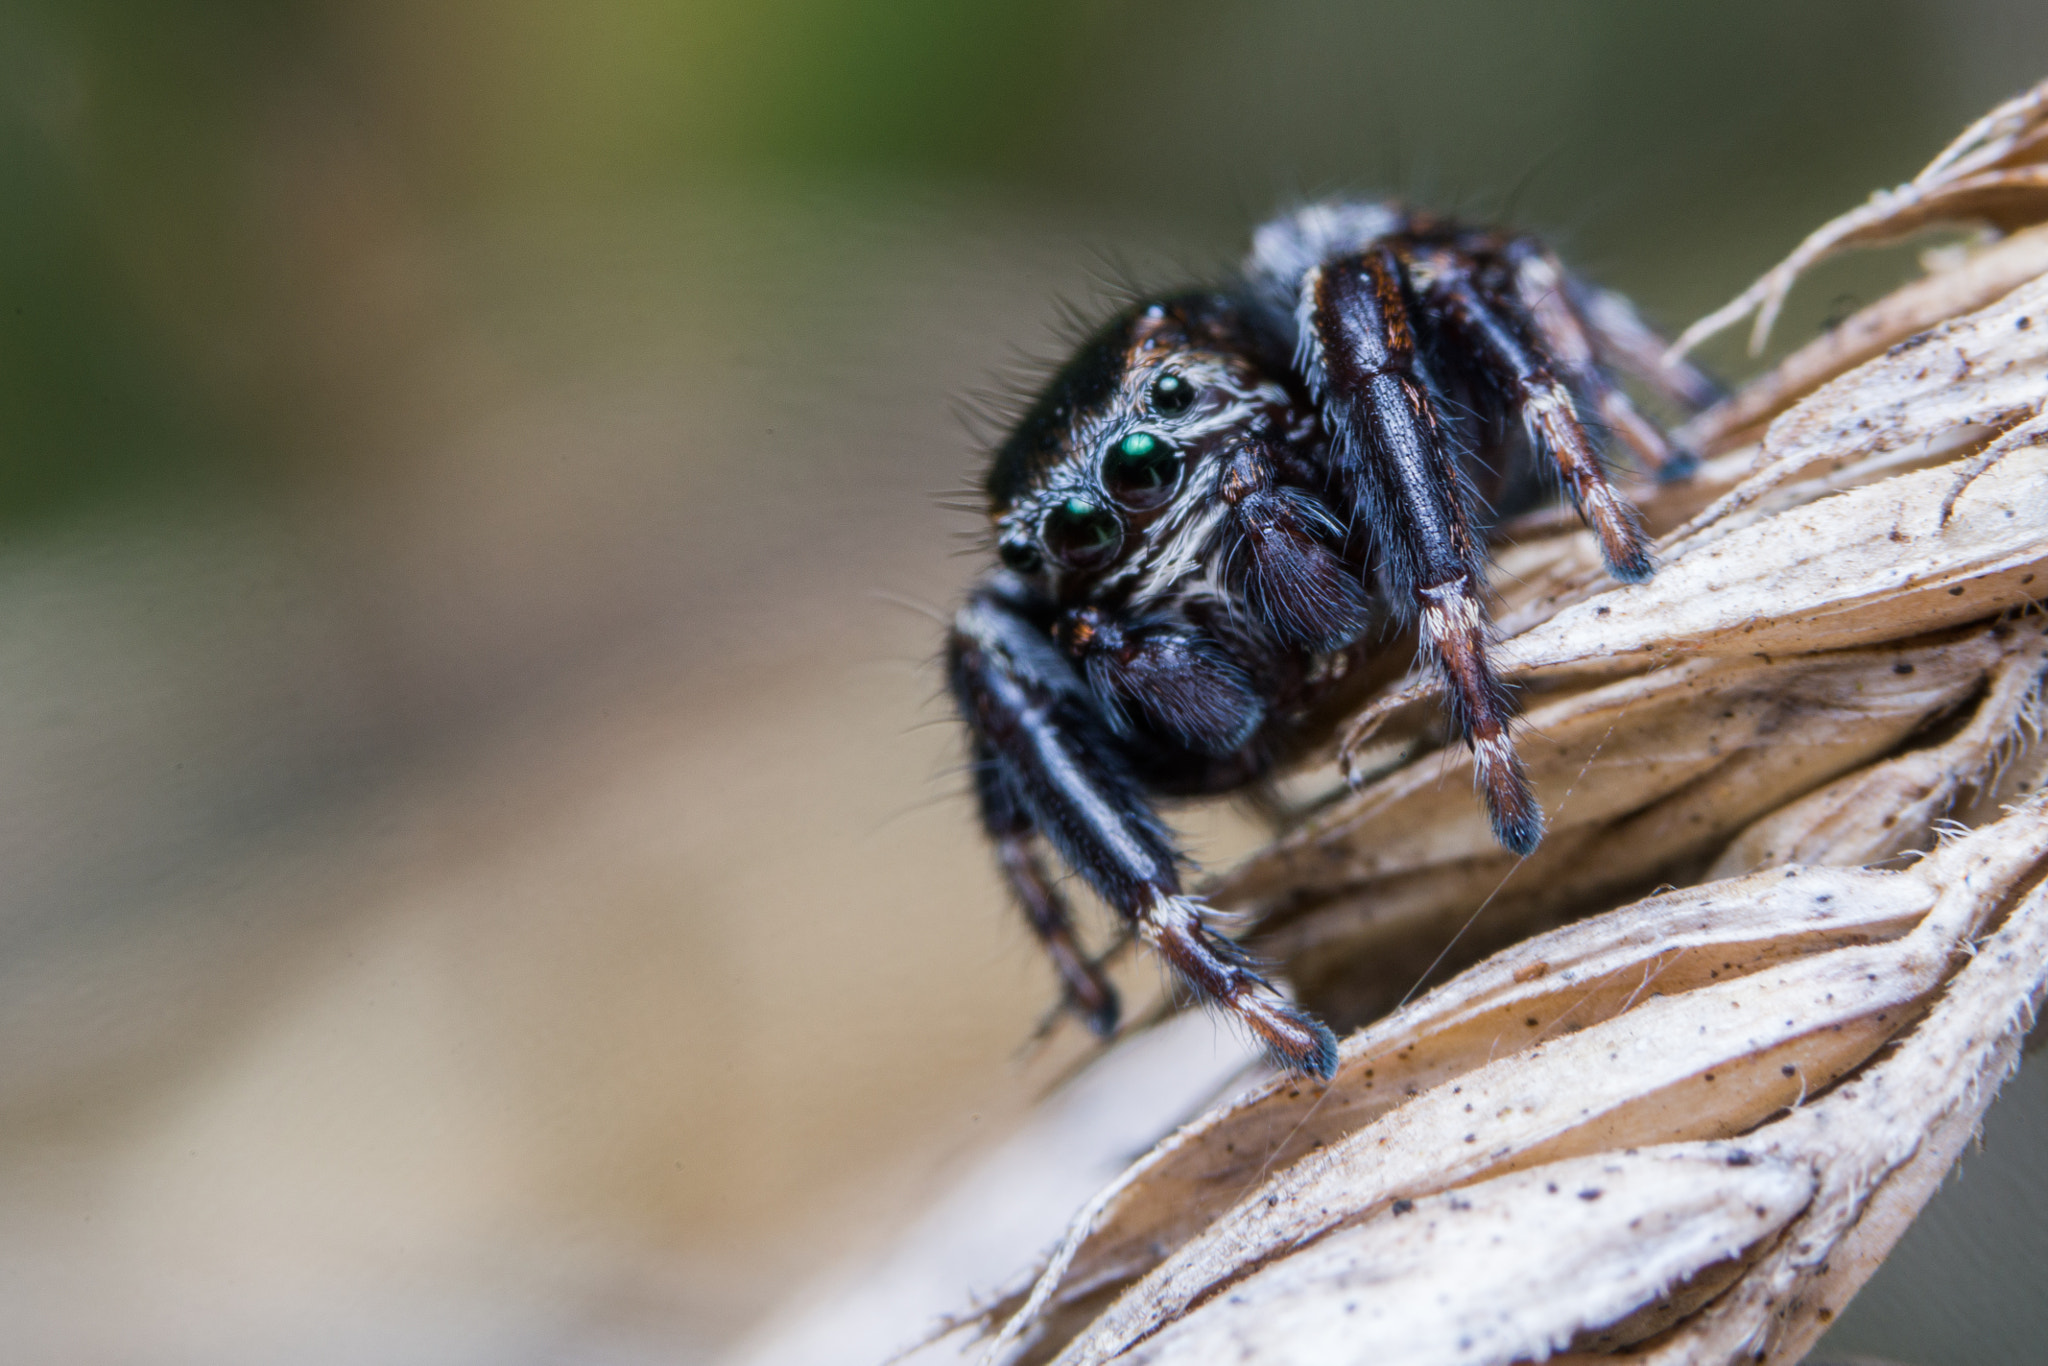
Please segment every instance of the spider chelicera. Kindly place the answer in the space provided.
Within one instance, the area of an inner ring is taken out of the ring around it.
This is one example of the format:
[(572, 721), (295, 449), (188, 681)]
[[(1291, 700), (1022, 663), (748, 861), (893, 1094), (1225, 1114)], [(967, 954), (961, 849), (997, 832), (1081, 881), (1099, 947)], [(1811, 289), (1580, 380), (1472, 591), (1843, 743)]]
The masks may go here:
[(1227, 287), (1145, 300), (1118, 315), (1061, 368), (997, 451), (985, 487), (999, 561), (958, 612), (948, 641), (948, 681), (968, 730), (980, 813), (1011, 888), (1057, 968), (1067, 1004), (1102, 1035), (1116, 1028), (1114, 989), (1075, 940), (1067, 905), (1040, 855), (1041, 840), (1117, 911), (1197, 996), (1248, 1025), (1281, 1067), (1327, 1078), (1337, 1055), (1330, 1029), (1274, 991), (1239, 948), (1204, 923), (1201, 903), (1182, 892), (1183, 858), (1155, 800), (1233, 790), (1265, 776), (1301, 736), (1308, 716), (1392, 625), (1415, 625), (1421, 654), (1445, 684), (1450, 724), (1469, 745), (1496, 839), (1519, 854), (1538, 845), (1543, 821), (1509, 734), (1516, 708), (1488, 658), (1485, 530), (1492, 516), (1525, 509), (1561, 480), (1619, 581), (1641, 582), (1653, 569), (1632, 509), (1608, 483), (1588, 423), (1608, 429), (1660, 478), (1677, 477), (1691, 464), (1614, 384), (1610, 365), (1683, 408), (1704, 404), (1711, 389), (1694, 370), (1662, 364), (1663, 344), (1620, 297), (1577, 281), (1536, 240), (1429, 218), (1386, 203), (1336, 202), (1304, 208), (1260, 227), (1241, 277)]

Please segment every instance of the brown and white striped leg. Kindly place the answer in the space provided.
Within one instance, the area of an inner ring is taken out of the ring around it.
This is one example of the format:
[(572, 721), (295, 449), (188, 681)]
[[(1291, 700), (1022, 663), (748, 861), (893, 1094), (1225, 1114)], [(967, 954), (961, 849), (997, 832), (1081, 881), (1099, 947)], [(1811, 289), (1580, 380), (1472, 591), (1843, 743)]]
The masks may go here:
[(1470, 745), (1496, 838), (1507, 848), (1526, 855), (1540, 842), (1543, 821), (1509, 734), (1514, 708), (1490, 661), (1482, 560), (1472, 529), (1465, 480), (1421, 384), (1405, 268), (1390, 248), (1380, 246), (1320, 266), (1305, 277), (1301, 302), (1303, 366), (1332, 430), (1333, 473), (1354, 491), (1362, 518), (1382, 535), (1383, 573), (1391, 592), (1414, 602), (1424, 654), (1443, 677), (1453, 724)]
[(1066, 1003), (1098, 1037), (1107, 1038), (1115, 1034), (1120, 1012), (1118, 996), (1098, 965), (1081, 950), (1075, 939), (1067, 904), (1048, 878), (1027, 833), (1012, 833), (996, 840), (998, 858), (1008, 884), (1025, 913), (1026, 919), (1059, 974)]
[(1490, 374), (1508, 390), (1513, 403), (1557, 468), (1573, 502), (1598, 539), (1609, 573), (1625, 583), (1647, 580), (1653, 567), (1633, 508), (1612, 487), (1580, 418), (1570, 389), (1549, 368), (1523, 336), (1519, 306), (1512, 300), (1490, 299), (1468, 269), (1447, 253), (1432, 257), (1431, 297), (1481, 358)]
[(1463, 577), (1418, 589), (1421, 645), (1425, 655), (1446, 680), (1453, 725), (1467, 740), (1474, 758), (1475, 779), (1486, 800), (1493, 834), (1500, 844), (1519, 855), (1531, 854), (1543, 838), (1543, 817), (1509, 730), (1517, 715), (1511, 697), (1494, 670), (1488, 648), (1488, 624), (1474, 579)]
[(1673, 447), (1661, 430), (1641, 415), (1627, 395), (1608, 378), (1586, 325), (1572, 302), (1572, 283), (1560, 263), (1545, 250), (1524, 238), (1511, 244), (1505, 256), (1513, 265), (1517, 298), (1553, 362), (1565, 371), (1573, 385), (1591, 401), (1605, 426), (1635, 453), (1646, 470), (1661, 481), (1682, 478), (1698, 466), (1695, 453)]
[(1669, 342), (1643, 321), (1629, 301), (1622, 296), (1566, 277), (1566, 297), (1575, 313), (1585, 321), (1601, 359), (1642, 382), (1676, 406), (1693, 412), (1711, 405), (1722, 397), (1719, 387), (1700, 370), (1685, 360), (1668, 361)]
[(1176, 976), (1206, 1004), (1220, 1007), (1245, 1023), (1261, 1041), (1270, 1059), (1284, 1068), (1327, 1080), (1335, 1071), (1336, 1039), (1329, 1029), (1280, 996), (1252, 968), (1240, 947), (1212, 931), (1202, 920), (1199, 903), (1157, 887), (1142, 892), (1136, 911), (1137, 933), (1174, 969)]

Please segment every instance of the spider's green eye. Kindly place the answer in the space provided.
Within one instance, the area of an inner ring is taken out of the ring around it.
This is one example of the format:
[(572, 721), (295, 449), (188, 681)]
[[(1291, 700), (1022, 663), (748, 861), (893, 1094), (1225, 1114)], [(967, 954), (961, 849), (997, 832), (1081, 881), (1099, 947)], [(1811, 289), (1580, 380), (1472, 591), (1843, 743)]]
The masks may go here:
[(1104, 459), (1102, 476), (1105, 486), (1120, 505), (1136, 511), (1149, 511), (1170, 499), (1181, 473), (1181, 456), (1172, 445), (1151, 433), (1139, 431), (1125, 435)]
[(1195, 398), (1195, 387), (1183, 376), (1169, 372), (1162, 374), (1155, 379), (1150, 390), (1150, 403), (1154, 410), (1163, 416), (1171, 417), (1183, 414), (1192, 406)]
[(1048, 551), (1064, 568), (1082, 570), (1102, 567), (1114, 558), (1122, 542), (1122, 527), (1115, 516), (1084, 501), (1070, 498), (1052, 510), (1046, 519), (1042, 534)]

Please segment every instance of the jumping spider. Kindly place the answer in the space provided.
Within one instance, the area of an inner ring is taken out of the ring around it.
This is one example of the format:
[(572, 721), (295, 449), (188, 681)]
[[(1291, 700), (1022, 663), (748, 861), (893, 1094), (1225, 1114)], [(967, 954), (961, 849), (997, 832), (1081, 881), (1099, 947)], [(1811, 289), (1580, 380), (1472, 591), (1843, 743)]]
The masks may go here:
[(1301, 736), (1306, 717), (1391, 625), (1415, 625), (1422, 656), (1445, 683), (1450, 725), (1469, 745), (1496, 839), (1517, 854), (1535, 849), (1544, 824), (1509, 734), (1516, 707), (1489, 660), (1484, 535), (1490, 516), (1526, 509), (1560, 478), (1618, 580), (1638, 583), (1653, 571), (1633, 510), (1610, 486), (1586, 426), (1593, 416), (1662, 478), (1690, 466), (1610, 379), (1612, 364), (1683, 408), (1703, 404), (1710, 389), (1695, 371), (1661, 364), (1662, 345), (1621, 298), (1574, 280), (1538, 242), (1362, 201), (1306, 207), (1260, 227), (1241, 277), (1227, 287), (1146, 300), (1116, 316), (1061, 369), (996, 452), (985, 487), (999, 561), (957, 614), (948, 643), (949, 684), (968, 729), (980, 812), (1009, 884), (1059, 972), (1067, 1005), (1103, 1035), (1115, 1030), (1114, 989), (1074, 940), (1067, 906), (1036, 850), (1041, 836), (1201, 998), (1244, 1021), (1282, 1067), (1326, 1078), (1336, 1065), (1332, 1031), (1273, 991), (1239, 948), (1204, 924), (1201, 904), (1181, 891), (1182, 855), (1153, 801), (1237, 789), (1264, 776)]

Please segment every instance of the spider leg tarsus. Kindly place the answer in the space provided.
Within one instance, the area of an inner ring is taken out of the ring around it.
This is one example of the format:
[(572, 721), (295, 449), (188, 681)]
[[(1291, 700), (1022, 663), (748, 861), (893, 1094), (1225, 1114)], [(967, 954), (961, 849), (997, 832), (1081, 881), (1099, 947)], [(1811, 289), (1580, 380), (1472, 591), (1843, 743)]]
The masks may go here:
[(1528, 779), (1526, 769), (1506, 734), (1473, 740), (1476, 777), (1485, 797), (1492, 834), (1500, 845), (1522, 858), (1534, 854), (1544, 835), (1544, 819)]
[(1114, 990), (1110, 989), (1094, 1004), (1077, 999), (1070, 989), (1063, 994), (1069, 1008), (1080, 1018), (1091, 1034), (1100, 1039), (1108, 1040), (1116, 1035), (1120, 1020), (1120, 1003)]
[(1606, 559), (1606, 567), (1610, 576), (1624, 585), (1634, 585), (1644, 583), (1654, 576), (1655, 563), (1641, 539), (1638, 529), (1636, 544), (1632, 552), (1625, 558), (1618, 560), (1610, 558)]
[(1655, 470), (1655, 478), (1660, 485), (1680, 482), (1694, 475), (1701, 465), (1701, 455), (1688, 447), (1672, 446), (1669, 459)]
[(1330, 1028), (1280, 995), (1250, 967), (1245, 951), (1204, 924), (1196, 901), (1154, 888), (1137, 909), (1139, 935), (1172, 966), (1180, 980), (1205, 1002), (1225, 1010), (1243, 1022), (1259, 1040), (1270, 1061), (1282, 1068), (1327, 1082), (1335, 1072), (1338, 1044)]
[(1473, 756), (1475, 779), (1485, 801), (1495, 839), (1510, 851), (1525, 856), (1535, 850), (1543, 835), (1543, 816), (1509, 732), (1513, 701), (1493, 670), (1485, 646), (1483, 617), (1469, 577), (1420, 590), (1422, 643), (1448, 683), (1447, 701), (1454, 723), (1469, 742)]

